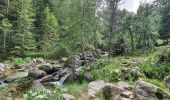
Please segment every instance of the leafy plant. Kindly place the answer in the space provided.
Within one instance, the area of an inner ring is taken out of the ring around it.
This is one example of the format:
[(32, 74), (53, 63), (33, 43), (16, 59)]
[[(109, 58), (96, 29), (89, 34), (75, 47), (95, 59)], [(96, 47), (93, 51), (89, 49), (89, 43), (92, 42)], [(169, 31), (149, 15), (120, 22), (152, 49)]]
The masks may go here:
[(31, 58), (29, 57), (25, 58), (12, 58), (12, 63), (15, 67), (19, 67), (21, 65), (29, 63), (31, 60)]
[(152, 79), (143, 79), (143, 81), (150, 83), (164, 90), (167, 88), (167, 87), (165, 83), (158, 80)]
[(49, 59), (58, 59), (62, 57), (68, 57), (71, 53), (71, 52), (68, 47), (63, 45), (61, 45), (57, 46), (57, 47), (46, 54), (45, 57)]

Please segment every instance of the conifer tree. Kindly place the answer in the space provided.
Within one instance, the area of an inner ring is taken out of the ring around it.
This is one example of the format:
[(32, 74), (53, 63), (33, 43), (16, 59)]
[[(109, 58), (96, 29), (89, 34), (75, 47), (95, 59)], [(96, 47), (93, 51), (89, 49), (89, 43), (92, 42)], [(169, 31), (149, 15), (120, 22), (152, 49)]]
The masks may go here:
[(43, 15), (44, 18), (43, 23), (43, 27), (42, 25), (43, 29), (43, 33), (44, 31), (42, 42), (43, 50), (46, 51), (47, 51), (56, 44), (57, 38), (58, 37), (57, 30), (58, 24), (56, 18), (53, 13), (52, 13), (48, 7), (47, 6), (44, 10)]
[(21, 53), (25, 53), (25, 51), (29, 51), (35, 49), (35, 41), (33, 35), (33, 26), (34, 18), (33, 20), (34, 14), (32, 0), (17, 0), (16, 2), (18, 5), (19, 10), (18, 14), (19, 14), (17, 21), (16, 39), (17, 43), (16, 42), (16, 46), (15, 48), (20, 50)]

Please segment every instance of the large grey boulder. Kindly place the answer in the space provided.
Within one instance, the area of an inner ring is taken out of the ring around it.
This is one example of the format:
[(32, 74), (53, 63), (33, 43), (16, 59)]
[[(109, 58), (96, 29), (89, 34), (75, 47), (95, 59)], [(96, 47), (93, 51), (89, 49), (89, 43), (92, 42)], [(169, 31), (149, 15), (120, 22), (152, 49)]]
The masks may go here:
[(123, 90), (122, 89), (115, 86), (115, 85), (108, 83), (110, 84), (106, 84), (106, 85), (102, 90), (103, 95), (106, 100), (116, 100), (120, 98), (120, 94)]
[(133, 89), (131, 86), (124, 82), (120, 82), (116, 84), (106, 83), (106, 85), (102, 90), (103, 95), (105, 99), (106, 100), (129, 100), (133, 99), (133, 91), (132, 93)]
[(102, 80), (96, 80), (98, 81), (93, 81), (89, 83), (88, 88), (88, 96), (91, 98), (95, 98), (97, 93), (101, 91), (104, 86), (105, 88), (106, 83)]
[(44, 71), (49, 74), (53, 73), (54, 71), (55, 73), (55, 68), (49, 63), (41, 65), (38, 66), (39, 69)]
[(135, 86), (134, 93), (134, 100), (163, 100), (164, 96), (164, 92), (159, 88), (156, 86), (146, 82), (142, 81), (138, 81)]
[(28, 77), (32, 77), (36, 79), (39, 79), (47, 75), (47, 73), (45, 71), (36, 69), (31, 69), (33, 70), (29, 70)]

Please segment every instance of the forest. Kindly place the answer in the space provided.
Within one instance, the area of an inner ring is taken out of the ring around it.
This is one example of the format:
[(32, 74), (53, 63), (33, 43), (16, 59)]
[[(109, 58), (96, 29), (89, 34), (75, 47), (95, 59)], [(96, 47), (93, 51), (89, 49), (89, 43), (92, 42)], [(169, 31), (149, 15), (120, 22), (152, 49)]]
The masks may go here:
[(120, 9), (120, 5), (124, 4), (127, 0), (0, 0), (0, 100), (170, 100), (170, 47), (169, 43), (170, 33), (170, 0), (150, 0), (153, 2), (147, 2), (147, 0), (141, 0), (139, 7), (136, 12), (132, 12), (125, 9)]

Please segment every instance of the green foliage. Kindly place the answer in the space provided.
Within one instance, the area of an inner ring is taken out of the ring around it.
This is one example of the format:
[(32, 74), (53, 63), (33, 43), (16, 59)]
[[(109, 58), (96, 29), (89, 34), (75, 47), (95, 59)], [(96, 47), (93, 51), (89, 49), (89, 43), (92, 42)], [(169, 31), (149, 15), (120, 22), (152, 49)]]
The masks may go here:
[(168, 89), (167, 88), (166, 84), (158, 80), (152, 79), (143, 79), (143, 81), (150, 83), (164, 90)]
[(16, 35), (15, 42), (16, 40), (16, 44), (15, 48), (23, 54), (25, 54), (26, 51), (34, 50), (36, 48), (35, 43), (35, 41), (33, 35), (33, 24), (34, 20), (33, 18), (35, 14), (34, 15), (32, 0), (18, 0), (16, 1), (17, 7), (16, 9), (19, 9), (18, 13), (17, 11), (18, 16), (17, 23)]
[(37, 58), (41, 58), (42, 56), (42, 59), (45, 55), (45, 52), (41, 51), (34, 51), (32, 52), (27, 52), (25, 55), (25, 57)]
[(158, 52), (153, 55), (150, 55), (148, 59), (139, 66), (146, 76), (147, 77), (152, 79), (156, 79), (163, 80), (164, 78), (165, 77), (169, 75), (170, 73), (170, 67), (169, 69), (170, 63), (168, 62), (157, 63), (163, 58), (160, 58), (160, 56), (157, 56), (161, 53), (159, 52), (163, 49), (158, 49)]
[(170, 21), (170, 10), (169, 12), (170, 6), (170, 1), (168, 0), (164, 0), (162, 4), (162, 7), (160, 11), (161, 15), (161, 20), (159, 33), (161, 38), (165, 40), (167, 40), (168, 43), (168, 38), (170, 38), (170, 33), (169, 35), (170, 29), (169, 30), (170, 23), (169, 25)]
[(157, 54), (158, 58), (158, 63), (169, 62), (170, 62), (170, 49), (168, 45), (167, 47), (161, 48), (159, 53)]
[(15, 82), (14, 84), (16, 84), (16, 88), (20, 91), (23, 92), (28, 90), (29, 88), (30, 90), (30, 86), (31, 87), (34, 80), (33, 78), (24, 78), (22, 79), (21, 79)]
[(118, 59), (113, 59), (107, 60), (109, 59), (103, 59), (96, 62), (98, 63), (95, 63), (92, 67), (92, 68), (91, 72), (95, 79), (100, 79), (102, 80), (114, 82), (119, 80), (119, 74), (121, 73), (117, 73), (113, 71), (119, 66), (119, 62), (120, 58), (116, 58)]
[(42, 45), (44, 51), (49, 51), (49, 49), (53, 47), (56, 43), (58, 39), (57, 37), (58, 37), (57, 31), (58, 25), (56, 18), (53, 13), (53, 11), (52, 13), (48, 7), (46, 7), (43, 11), (43, 17), (44, 17), (42, 26), (43, 32), (42, 41), (40, 42), (44, 45)]
[(57, 100), (61, 100), (61, 96), (63, 93), (67, 93), (73, 95), (77, 97), (79, 97), (82, 92), (87, 92), (87, 83), (84, 82), (81, 84), (76, 83), (72, 84), (68, 84), (62, 87), (60, 86), (55, 86), (54, 88), (50, 89), (45, 89), (39, 90), (35, 92), (31, 91), (27, 92), (22, 96), (27, 100), (34, 100), (36, 98), (42, 99), (45, 100), (43, 99), (47, 100), (45, 99), (51, 100), (55, 100), (53, 99)]
[(69, 46), (61, 45), (63, 44), (59, 45), (53, 48), (53, 50), (52, 50), (45, 55), (46, 58), (53, 59), (58, 59), (62, 57), (67, 57), (71, 54), (71, 50), (67, 47)]
[(154, 48), (143, 48), (141, 49), (137, 49), (133, 51), (127, 52), (129, 53), (124, 54), (124, 56), (130, 56), (143, 57), (151, 55), (153, 52), (158, 51)]
[(27, 64), (31, 61), (31, 58), (29, 57), (25, 58), (12, 58), (12, 63), (15, 67), (19, 67), (20, 65)]

